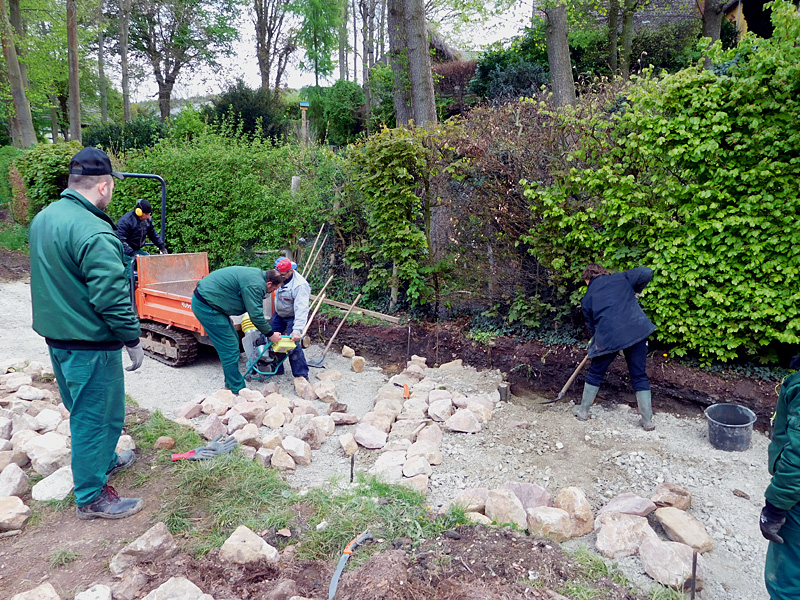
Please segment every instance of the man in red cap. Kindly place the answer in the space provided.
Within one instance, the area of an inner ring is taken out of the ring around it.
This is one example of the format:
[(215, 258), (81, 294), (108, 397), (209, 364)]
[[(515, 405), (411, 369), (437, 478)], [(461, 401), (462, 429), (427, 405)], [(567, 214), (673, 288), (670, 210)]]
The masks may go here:
[[(297, 265), (287, 258), (279, 258), (275, 263), (275, 269), (283, 276), (284, 283), (275, 293), (275, 307), (270, 324), (275, 331), (281, 331), (291, 336), (295, 342), (299, 342), (308, 320), (310, 292), (310, 285), (296, 270)], [(289, 360), (294, 377), (301, 377), (308, 379), (309, 369), (302, 348), (298, 343), (296, 349), (289, 353)], [(278, 373), (282, 373), (280, 366)]]

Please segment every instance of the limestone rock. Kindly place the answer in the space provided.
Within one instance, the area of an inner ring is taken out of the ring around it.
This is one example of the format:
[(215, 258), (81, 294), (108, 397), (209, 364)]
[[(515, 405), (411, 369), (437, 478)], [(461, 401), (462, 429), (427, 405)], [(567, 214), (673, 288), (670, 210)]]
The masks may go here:
[(530, 509), (542, 506), (551, 506), (552, 502), (549, 494), (545, 489), (538, 485), (524, 482), (515, 482), (507, 481), (500, 487), (511, 491), (517, 496), (526, 511)]
[(443, 423), (448, 430), (455, 432), (474, 433), (481, 431), (481, 425), (474, 413), (468, 409), (464, 408), (458, 410)]
[(386, 446), (382, 449), (387, 452), (390, 451), (399, 451), (401, 450), (407, 452), (412, 445), (410, 440), (402, 438), (397, 438), (391, 440), (387, 442)]
[(198, 416), (202, 413), (202, 407), (200, 403), (194, 402), (189, 402), (184, 404), (176, 410), (175, 415), (177, 418), (181, 418), (192, 419)]
[(400, 373), (391, 377), (388, 382), (399, 390), (404, 386), (408, 386), (410, 388), (419, 381), (416, 377), (410, 377), (404, 373)]
[(347, 404), (342, 403), (338, 401), (335, 401), (328, 406), (328, 414), (331, 415), (335, 412), (346, 413), (348, 408)]
[(318, 398), (311, 383), (306, 379), (302, 377), (296, 377), (294, 380), (294, 384), (295, 390), (298, 396), (306, 400), (312, 401)]
[(566, 541), (572, 537), (572, 523), (568, 512), (559, 508), (544, 506), (539, 506), (527, 510), (527, 521), (528, 529), (532, 535), (535, 535), (548, 537), (558, 542)]
[(443, 458), (439, 445), (437, 445), (432, 442), (418, 439), (418, 440), (410, 446), (407, 452), (407, 457), (410, 458), (417, 456), (421, 456), (425, 458), (429, 464), (434, 465), (442, 464)]
[(172, 437), (168, 436), (160, 436), (156, 441), (153, 446), (154, 449), (170, 449), (174, 448), (176, 442)]
[(15, 463), (10, 463), (0, 473), (0, 497), (13, 496), (20, 496), (27, 491), (29, 478), (27, 474)]
[(619, 513), (630, 514), (645, 517), (656, 509), (655, 504), (650, 500), (629, 492), (626, 492), (611, 499), (604, 507), (600, 509), (599, 514), (610, 513)]
[(305, 442), (310, 446), (311, 450), (316, 450), (320, 449), (326, 438), (326, 434), (313, 424), (308, 424), (297, 433), (297, 437)]
[(27, 429), (26, 430), (14, 432), (11, 437), (12, 447), (14, 451), (18, 451), (25, 452), (27, 455), (26, 448), (27, 444), (33, 439), (41, 436), (42, 435), (33, 430)]
[(20, 450), (12, 450), (0, 451), (0, 469), (3, 469), (10, 464), (14, 463), (21, 467), (27, 466), (30, 462), (26, 454)]
[(291, 579), (282, 579), (277, 581), (273, 588), (263, 596), (263, 600), (290, 600), (297, 595), (297, 585), (295, 581)]
[(489, 493), (488, 488), (466, 488), (457, 496), (452, 500), (451, 504), (461, 507), (467, 512), (472, 512), (485, 513), (485, 506)]
[(294, 459), (280, 446), (276, 447), (272, 456), (271, 463), (272, 466), (282, 471), (294, 470), (296, 467)]
[(369, 425), (379, 430), (385, 434), (388, 434), (392, 426), (392, 422), (394, 421), (394, 415), (383, 412), (370, 411), (363, 416), (361, 420), (361, 425)]
[(232, 409), (226, 416), (230, 415), (227, 422), (227, 433), (231, 435), (238, 431), (248, 424), (248, 420), (243, 416), (237, 412)]
[(659, 485), (651, 499), (651, 500), (658, 508), (667, 507), (674, 507), (681, 510), (686, 510), (691, 506), (692, 496), (691, 492), (687, 489), (672, 483), (664, 482)]
[(416, 355), (412, 355), (407, 364), (415, 364), (424, 368), (426, 367), (427, 358), (420, 356)]
[(70, 463), (70, 451), (67, 445), (67, 438), (54, 432), (50, 432), (32, 439), (26, 443), (23, 449), (30, 459), (33, 469), (38, 473), (46, 477), (62, 467)]
[(322, 380), (337, 381), (342, 379), (342, 373), (336, 369), (332, 369), (323, 371), (317, 374), (317, 379)]
[(216, 414), (210, 414), (197, 429), (199, 434), (204, 438), (208, 440), (211, 440), (217, 436), (227, 434), (227, 428)]
[(283, 440), (282, 445), (284, 449), (294, 460), (297, 465), (307, 465), (311, 464), (311, 449), (308, 443), (294, 436), (286, 436)]
[(271, 465), (272, 457), (274, 453), (274, 450), (266, 448), (259, 448), (254, 454), (254, 460), (265, 467), (269, 467)]
[(34, 500), (40, 501), (63, 500), (73, 491), (74, 486), (72, 470), (70, 465), (66, 465), (40, 481), (34, 485), (31, 491)]
[(419, 474), (411, 477), (405, 477), (400, 480), (400, 484), (411, 488), (424, 495), (428, 494), (429, 476), (424, 474)]
[(231, 390), (225, 389), (220, 389), (213, 393), (212, 396), (218, 399), (222, 400), (231, 404), (231, 406), (238, 401), (237, 396)]
[(466, 408), (472, 412), (477, 419), (479, 423), (484, 423), (488, 422), (491, 418), (493, 414), (492, 410), (487, 408), (484, 404), (479, 402), (469, 401)]
[(11, 440), (12, 430), (12, 422), (10, 418), (4, 417), (0, 417), (0, 439), (7, 440)]
[(242, 446), (238, 446), (240, 455), (244, 456), (248, 460), (254, 460), (257, 452), (256, 448), (249, 446)]
[(75, 596), (74, 600), (112, 600), (112, 592), (110, 587), (101, 584), (97, 584), (80, 593)]
[(449, 399), (438, 400), (430, 403), (427, 409), (428, 414), (432, 420), (441, 422), (446, 421), (453, 415), (453, 406), (452, 401)]
[(330, 403), (337, 401), (338, 398), (335, 383), (330, 380), (323, 380), (314, 385), (313, 388), (314, 392), (319, 400), (323, 402)]
[(220, 549), (219, 556), (223, 560), (237, 564), (249, 564), (264, 560), (271, 564), (278, 564), (278, 551), (246, 526), (241, 525), (234, 532), (224, 543)]
[(260, 423), (268, 409), (266, 402), (251, 402), (242, 402), (235, 405), (234, 408), (244, 419), (252, 423)]
[(579, 537), (591, 533), (594, 529), (592, 508), (584, 492), (579, 487), (568, 487), (562, 489), (557, 496), (553, 506), (566, 511), (570, 517), (572, 525), (572, 531), (569, 537)]
[(402, 471), (406, 458), (406, 453), (402, 451), (384, 452), (380, 455), (375, 463), (367, 472), (371, 474), (380, 477), (385, 481), (389, 483), (399, 483), (403, 475)]
[(355, 454), (358, 449), (358, 445), (352, 433), (346, 433), (338, 437), (339, 443), (346, 456), (351, 456)]
[(51, 583), (46, 582), (28, 591), (14, 595), (10, 600), (62, 600), (60, 596)]
[(249, 388), (245, 388), (240, 390), (238, 394), (239, 396), (249, 402), (258, 403), (262, 402), (264, 399), (264, 395), (261, 391), (254, 389)]
[(713, 542), (702, 523), (690, 514), (674, 507), (666, 507), (655, 510), (655, 517), (663, 527), (668, 539), (687, 545), (701, 553), (707, 552), (713, 549)]
[(262, 386), (261, 387), (261, 391), (264, 396), (267, 397), (272, 394), (279, 394), (279, 387), (277, 381), (269, 381)]
[[(693, 551), (691, 547), (677, 542), (668, 542), (662, 541), (655, 537), (649, 537), (640, 544), (639, 553), (645, 572), (655, 580), (663, 585), (679, 589), (685, 589), (684, 585), (690, 583), (692, 571)], [(697, 557), (697, 571), (696, 590), (702, 590), (704, 581), (705, 564), (702, 556)]]
[(31, 376), (21, 372), (15, 372), (6, 376), (4, 384), (5, 389), (11, 392), (16, 392), (23, 386), (30, 386), (32, 382)]
[(133, 439), (130, 435), (121, 435), (117, 443), (115, 450), (116, 454), (120, 454), (128, 450), (132, 451), (136, 449), (136, 445)]
[(249, 423), (241, 429), (234, 432), (233, 436), (240, 445), (246, 445), (257, 449), (261, 447), (262, 443), (258, 428), (254, 423)]
[(112, 596), (114, 600), (140, 600), (143, 594), (142, 590), (150, 579), (136, 566), (132, 566), (124, 571), (119, 577), (119, 581), (115, 582), (112, 586)]
[(266, 434), (262, 440), (262, 447), (269, 449), (275, 449), (281, 445), (282, 441), (282, 436), (278, 433), (274, 432)]
[(326, 436), (332, 435), (335, 430), (336, 421), (330, 416), (326, 415), (320, 415), (313, 418), (311, 422), (316, 427)]
[(145, 596), (142, 600), (215, 600), (211, 595), (203, 593), (201, 589), (189, 580), (183, 577), (173, 577)]
[(59, 434), (64, 436), (68, 438), (71, 438), (70, 420), (68, 418), (63, 420), (58, 426), (55, 431)]
[(0, 497), (0, 532), (16, 530), (20, 529), (25, 525), (31, 514), (30, 508), (17, 496)]
[(364, 357), (358, 356), (354, 356), (351, 362), (351, 366), (352, 370), (356, 373), (362, 373), (366, 365), (366, 361)]
[(346, 345), (345, 344), (342, 348), (342, 357), (351, 359), (356, 356), (355, 355), (355, 351), (353, 349)]
[(452, 405), (452, 400), (453, 394), (449, 390), (443, 389), (434, 389), (429, 392), (428, 400), (429, 404), (430, 404), (444, 400), (450, 400)]
[(432, 474), (432, 468), (425, 457), (418, 455), (407, 459), (403, 465), (402, 472), (405, 477), (410, 478), (419, 475), (424, 475), (427, 477)]
[(141, 562), (150, 562), (170, 558), (178, 552), (178, 547), (174, 539), (163, 522), (159, 522), (138, 538), (126, 546), (113, 557), (109, 565), (109, 570), (115, 575), (119, 575), (131, 566)]
[(504, 524), (508, 523), (517, 525), (521, 529), (527, 529), (527, 515), (522, 504), (515, 494), (511, 491), (506, 489), (494, 489), (489, 491), (486, 501), (485, 510), (485, 514), (494, 522), (500, 524)]
[(233, 407), (233, 401), (221, 399), (216, 396), (210, 396), (203, 401), (201, 407), (203, 413), (212, 415), (223, 416), (229, 409)]
[(431, 423), (419, 431), (416, 437), (416, 441), (421, 442), (430, 442), (438, 446), (442, 444), (443, 434), (441, 429), (436, 423)]
[(598, 516), (595, 522), (595, 529), (597, 534), (596, 545), (597, 550), (605, 557), (613, 559), (626, 556), (631, 556), (635, 554), (644, 540), (650, 538), (657, 538), (656, 534), (650, 526), (646, 518), (626, 513), (605, 513)]
[(371, 424), (362, 422), (356, 428), (354, 436), (355, 439), (358, 444), (364, 447), (374, 449), (383, 447), (387, 441), (387, 433)]
[(482, 525), (492, 525), (492, 520), (483, 514), (479, 512), (473, 512), (469, 511), (464, 513), (467, 520), (475, 524)]
[(334, 412), (330, 414), (332, 418), (335, 425), (352, 425), (358, 423), (358, 417), (354, 414), (343, 412)]
[(35, 418), (36, 427), (37, 431), (44, 433), (55, 430), (63, 419), (61, 413), (56, 409), (44, 409), (37, 414)]
[(12, 418), (12, 438), (15, 433), (25, 431), (27, 430), (38, 431), (39, 425), (34, 417), (26, 413), (16, 413)]
[(463, 368), (463, 359), (456, 359), (455, 360), (439, 365), (439, 369), (443, 371), (448, 370), (446, 371), (451, 371), (458, 370)]
[(285, 424), (287, 417), (287, 408), (276, 406), (268, 409), (263, 418), (262, 423), (264, 426), (274, 429), (281, 427)]

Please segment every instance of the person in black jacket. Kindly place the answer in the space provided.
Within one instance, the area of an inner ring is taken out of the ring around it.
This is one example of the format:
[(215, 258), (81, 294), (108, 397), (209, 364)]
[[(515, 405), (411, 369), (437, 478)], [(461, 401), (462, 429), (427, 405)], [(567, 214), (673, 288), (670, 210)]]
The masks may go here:
[(646, 373), (647, 339), (656, 329), (639, 305), (636, 298), (653, 278), (653, 271), (648, 266), (611, 274), (599, 264), (589, 264), (581, 277), (589, 287), (581, 303), (586, 325), (592, 336), (588, 355), (592, 362), (586, 377), (581, 405), (575, 409), (574, 414), (580, 420), (588, 420), (590, 407), (594, 401), (608, 369), (621, 349), (626, 360), (641, 417), (640, 424), (647, 431), (653, 430), (650, 384)]
[(159, 248), (161, 254), (166, 254), (167, 250), (163, 241), (156, 232), (151, 219), (152, 207), (148, 200), (139, 199), (134, 209), (124, 214), (117, 223), (116, 235), (122, 242), (128, 276), (137, 255), (146, 255), (150, 254), (142, 249), (148, 238)]

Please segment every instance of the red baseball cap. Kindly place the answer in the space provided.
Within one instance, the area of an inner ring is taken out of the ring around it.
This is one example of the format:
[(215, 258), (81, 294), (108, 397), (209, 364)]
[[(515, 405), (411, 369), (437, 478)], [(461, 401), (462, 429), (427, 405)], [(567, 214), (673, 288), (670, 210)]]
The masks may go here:
[(275, 268), (281, 273), (286, 274), (292, 270), (297, 268), (297, 264), (284, 257), (276, 260), (275, 264)]

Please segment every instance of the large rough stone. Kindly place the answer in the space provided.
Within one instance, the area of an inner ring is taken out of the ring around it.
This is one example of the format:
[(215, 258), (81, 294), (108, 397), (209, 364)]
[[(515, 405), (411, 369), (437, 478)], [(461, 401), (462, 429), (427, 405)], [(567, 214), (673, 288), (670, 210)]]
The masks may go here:
[(138, 538), (126, 546), (115, 555), (110, 562), (109, 569), (114, 575), (119, 575), (132, 566), (141, 562), (150, 562), (170, 558), (178, 552), (178, 547), (164, 522), (159, 522)]
[(119, 577), (119, 581), (112, 584), (112, 596), (114, 600), (140, 600), (144, 594), (143, 590), (150, 579), (137, 566), (132, 566), (124, 571)]
[(611, 499), (604, 507), (600, 509), (599, 514), (612, 513), (619, 513), (630, 514), (645, 517), (656, 509), (655, 504), (650, 500), (629, 492), (626, 492)]
[(224, 543), (220, 549), (219, 555), (222, 560), (237, 564), (249, 564), (264, 560), (271, 564), (277, 564), (279, 555), (278, 551), (246, 526), (241, 525), (234, 532)]
[(387, 439), (387, 433), (371, 424), (361, 422), (356, 428), (354, 436), (357, 443), (363, 447), (375, 449), (385, 446)]
[(455, 432), (475, 433), (480, 431), (482, 426), (473, 412), (468, 409), (464, 408), (458, 410), (443, 423), (448, 430)]
[(329, 416), (336, 412), (342, 413), (346, 413), (348, 409), (348, 405), (337, 401), (330, 404), (327, 411)]
[(316, 427), (326, 436), (332, 435), (334, 432), (336, 423), (332, 416), (326, 415), (322, 415), (312, 418), (312, 424)]
[(511, 523), (517, 526), (521, 529), (527, 529), (527, 515), (522, 504), (515, 494), (511, 491), (506, 489), (494, 489), (489, 491), (486, 501), (485, 508), (485, 514), (494, 522), (501, 524)]
[(45, 390), (29, 385), (21, 385), (14, 395), (17, 398), (23, 400), (32, 401), (41, 400), (47, 398), (47, 395)]
[(296, 377), (294, 380), (295, 391), (300, 398), (311, 401), (315, 400), (317, 397), (312, 384), (306, 379), (302, 377)]
[(262, 421), (262, 424), (266, 427), (276, 429), (284, 425), (287, 419), (287, 408), (280, 406), (275, 406), (266, 411)]
[(449, 399), (438, 400), (430, 403), (427, 409), (428, 414), (432, 420), (441, 422), (445, 421), (453, 415), (453, 406), (452, 401)]
[(366, 365), (366, 361), (364, 357), (358, 356), (354, 356), (351, 361), (351, 366), (352, 370), (356, 373), (362, 373)]
[(352, 425), (358, 423), (359, 419), (358, 419), (357, 415), (349, 413), (343, 412), (334, 412), (330, 414), (330, 415), (335, 425)]
[(330, 380), (322, 380), (313, 386), (314, 392), (319, 400), (323, 402), (330, 403), (334, 402), (338, 400), (338, 396), (335, 383)]
[[(691, 580), (693, 556), (693, 551), (691, 547), (677, 542), (668, 542), (662, 541), (655, 537), (648, 537), (640, 544), (639, 555), (646, 573), (655, 580), (663, 585), (679, 589), (685, 589)], [(705, 562), (702, 556), (697, 557), (697, 576), (695, 586), (696, 590), (701, 590), (704, 585)]]
[(479, 402), (469, 401), (466, 408), (472, 412), (477, 419), (479, 423), (484, 423), (488, 422), (491, 418), (493, 414), (492, 410), (487, 408), (484, 404)]
[(15, 372), (6, 376), (4, 384), (5, 389), (10, 392), (16, 392), (23, 386), (30, 386), (32, 383), (32, 377), (22, 372)]
[(234, 432), (233, 436), (239, 444), (253, 447), (257, 449), (261, 447), (262, 443), (258, 428), (255, 424), (249, 423), (240, 429)]
[(339, 443), (346, 456), (351, 456), (355, 454), (358, 449), (358, 445), (352, 433), (346, 433), (338, 437)]
[(282, 446), (277, 446), (274, 450), (271, 461), (272, 466), (282, 471), (294, 470), (296, 466), (294, 459), (286, 451)]
[(453, 499), (451, 503), (456, 506), (462, 507), (467, 512), (472, 512), (485, 513), (485, 506), (489, 493), (488, 488), (466, 488), (458, 495)]
[(403, 468), (406, 458), (406, 453), (402, 451), (384, 452), (380, 455), (375, 463), (368, 471), (370, 474), (381, 477), (385, 481), (389, 483), (399, 483), (403, 475)]
[(438, 402), (444, 400), (450, 400), (452, 405), (452, 399), (453, 395), (451, 391), (444, 389), (434, 389), (429, 392), (428, 399), (429, 404), (433, 404), (434, 402)]
[(201, 404), (193, 401), (182, 405), (177, 409), (175, 413), (175, 417), (178, 418), (192, 419), (198, 416), (202, 413), (202, 408)]
[(424, 442), (429, 442), (437, 446), (441, 445), (443, 438), (443, 433), (440, 427), (436, 423), (432, 423), (419, 430), (415, 441)]
[(323, 371), (317, 374), (317, 379), (322, 380), (337, 381), (342, 379), (342, 373), (336, 369), (332, 369)]
[(249, 388), (245, 388), (240, 390), (238, 394), (239, 396), (249, 402), (258, 403), (264, 401), (264, 394), (260, 391), (256, 389)]
[(183, 577), (173, 577), (145, 596), (142, 600), (215, 600), (212, 596), (204, 593), (200, 588), (189, 580)]
[(270, 432), (265, 435), (262, 439), (262, 447), (273, 450), (282, 444), (282, 437), (279, 433), (275, 432)]
[(14, 463), (21, 467), (27, 466), (30, 462), (27, 455), (20, 450), (12, 450), (0, 451), (0, 469), (3, 469), (10, 464)]
[(204, 438), (208, 440), (211, 440), (219, 435), (225, 435), (227, 432), (227, 428), (216, 414), (212, 414), (207, 417), (197, 429), (199, 434)]
[(595, 529), (597, 534), (596, 545), (597, 550), (604, 556), (613, 559), (626, 556), (631, 556), (635, 554), (644, 540), (652, 537), (657, 539), (657, 535), (650, 526), (646, 518), (630, 514), (620, 513), (605, 513), (598, 516), (595, 522)]
[(412, 355), (410, 359), (407, 364), (409, 365), (414, 364), (423, 368), (426, 368), (427, 358), (417, 355)]
[(465, 514), (466, 519), (470, 522), (475, 524), (487, 526), (492, 524), (492, 520), (481, 513), (468, 511)]
[(255, 461), (265, 467), (271, 466), (271, 460), (275, 450), (264, 448), (260, 448), (255, 452), (253, 457)]
[(512, 491), (520, 501), (526, 511), (530, 509), (542, 506), (552, 506), (550, 494), (545, 489), (538, 485), (524, 482), (515, 482), (507, 481), (500, 488)]
[(9, 531), (21, 529), (30, 517), (31, 511), (29, 507), (17, 496), (0, 497), (0, 531)]
[(267, 404), (263, 401), (258, 402), (245, 402), (236, 404), (234, 408), (238, 413), (248, 421), (252, 423), (258, 424), (262, 421), (264, 416), (267, 411)]
[(297, 433), (297, 437), (307, 443), (310, 447), (312, 451), (320, 449), (327, 436), (318, 428), (314, 424), (309, 424), (302, 429)]
[(346, 358), (352, 359), (355, 355), (355, 350), (350, 347), (346, 345), (343, 345), (342, 350), (341, 352), (343, 357)]
[(666, 507), (655, 510), (655, 517), (662, 526), (667, 536), (670, 540), (688, 545), (702, 554), (713, 549), (713, 541), (707, 532), (703, 524), (690, 514), (674, 507)]
[(439, 365), (439, 370), (444, 371), (450, 371), (459, 370), (463, 368), (463, 359), (455, 359), (455, 360)]
[(202, 403), (201, 408), (203, 413), (211, 415), (223, 416), (228, 410), (232, 408), (234, 404), (232, 400), (218, 398), (217, 396), (208, 396)]
[(82, 592), (81, 592), (75, 596), (74, 600), (112, 600), (112, 592), (110, 587), (101, 584), (97, 584)]
[(658, 508), (667, 507), (674, 507), (681, 510), (686, 510), (691, 506), (692, 496), (691, 492), (685, 488), (665, 481), (658, 486), (651, 500)]
[(559, 508), (544, 506), (527, 509), (527, 525), (531, 534), (548, 537), (558, 542), (562, 542), (571, 538), (573, 528), (569, 513)]
[(10, 463), (0, 473), (0, 497), (11, 496), (20, 496), (27, 491), (29, 478), (27, 474), (15, 463)]
[(28, 430), (18, 431), (13, 433), (10, 440), (14, 451), (18, 451), (25, 452), (27, 456), (26, 446), (29, 442), (34, 439), (42, 435), (33, 430), (27, 429)]
[(6, 417), (0, 417), (0, 439), (5, 440), (10, 440), (11, 438), (13, 426), (11, 419)]
[(136, 445), (134, 439), (129, 435), (121, 435), (116, 445), (115, 451), (118, 455), (128, 450), (132, 451), (136, 449)]
[(233, 434), (234, 432), (238, 431), (248, 424), (248, 420), (239, 413), (234, 413), (234, 409), (225, 416), (228, 417), (227, 426), (227, 431), (229, 435)]
[(60, 596), (51, 583), (46, 582), (28, 591), (14, 595), (10, 600), (62, 600)]
[(283, 439), (282, 446), (286, 451), (294, 460), (299, 465), (307, 465), (311, 464), (311, 449), (308, 443), (294, 436), (287, 436)]
[(373, 410), (364, 415), (361, 420), (361, 424), (365, 425), (369, 425), (381, 431), (387, 435), (391, 428), (396, 415), (384, 412), (383, 411), (379, 412)]
[(225, 389), (220, 389), (213, 393), (212, 396), (221, 400), (231, 403), (231, 406), (241, 400), (231, 390)]
[(48, 432), (27, 442), (23, 449), (30, 459), (33, 469), (38, 473), (46, 477), (62, 467), (70, 463), (70, 451), (67, 445), (67, 438), (54, 432)]
[(405, 477), (400, 480), (400, 484), (415, 490), (424, 495), (427, 495), (429, 483), (429, 476), (424, 474), (420, 474), (410, 477)]
[(592, 508), (584, 492), (579, 487), (568, 487), (562, 489), (557, 496), (553, 506), (566, 511), (570, 517), (572, 525), (572, 531), (569, 537), (579, 537), (591, 533), (594, 529)]
[(432, 465), (438, 465), (443, 461), (443, 457), (439, 445), (435, 444), (432, 442), (419, 439), (408, 448), (407, 457), (410, 458), (417, 456), (422, 456)]
[(40, 432), (45, 433), (56, 429), (63, 419), (61, 413), (56, 409), (47, 408), (39, 412), (35, 418), (36, 428)]
[(12, 418), (12, 438), (15, 433), (29, 430), (38, 431), (39, 425), (34, 417), (26, 413), (17, 413)]
[(408, 478), (418, 475), (424, 475), (427, 477), (432, 474), (432, 468), (425, 457), (417, 455), (407, 459), (403, 466), (403, 475)]
[(34, 485), (31, 491), (34, 500), (40, 501), (63, 500), (73, 491), (74, 484), (71, 466), (67, 465), (57, 470)]

